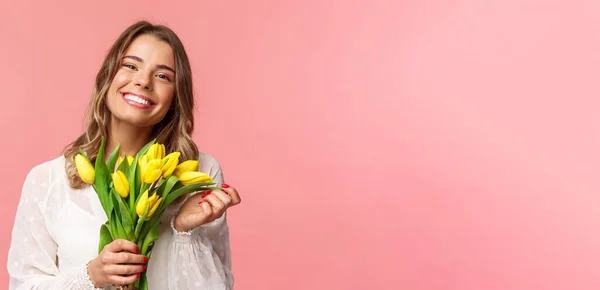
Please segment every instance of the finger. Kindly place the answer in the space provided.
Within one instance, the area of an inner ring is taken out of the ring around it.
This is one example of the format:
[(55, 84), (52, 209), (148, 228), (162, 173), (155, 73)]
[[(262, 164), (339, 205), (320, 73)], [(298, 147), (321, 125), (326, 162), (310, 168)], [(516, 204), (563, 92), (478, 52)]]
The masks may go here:
[(111, 260), (112, 264), (142, 264), (147, 263), (148, 260), (146, 256), (142, 255), (133, 254), (125, 252), (119, 252), (121, 253), (116, 253), (112, 255), (113, 259)]
[[(212, 206), (208, 203), (210, 202), (201, 201), (199, 204), (201, 210), (195, 211), (195, 212), (191, 214), (191, 220), (192, 220), (199, 225), (209, 222), (212, 220), (213, 210)], [(195, 227), (198, 225), (194, 226)]]
[(203, 199), (209, 195), (214, 191), (212, 190), (206, 190), (208, 191), (203, 191), (201, 195), (200, 195), (202, 199)]
[(131, 253), (139, 253), (139, 249), (135, 243), (122, 239), (117, 239), (105, 246), (104, 250), (115, 253), (123, 251), (127, 251)]
[(213, 190), (211, 195), (213, 195), (216, 197), (227, 207), (231, 204), (232, 200), (232, 198), (226, 193), (222, 191), (218, 190)]
[(108, 274), (121, 275), (130, 275), (143, 272), (146, 268), (148, 266), (144, 265), (125, 265), (113, 264), (111, 265), (107, 265), (104, 270), (106, 271), (104, 272)]
[(233, 187), (230, 186), (226, 184), (222, 184), (223, 191), (229, 195), (231, 197), (232, 201), (231, 205), (236, 205), (242, 202), (239, 194), (237, 190)]
[(213, 194), (211, 194), (207, 196), (204, 198), (213, 208), (215, 212), (216, 211), (220, 212), (226, 209), (226, 205), (217, 197)]
[(139, 272), (138, 274), (127, 275), (129, 276), (112, 275), (108, 276), (108, 279), (110, 283), (117, 285), (126, 285), (134, 283), (140, 276)]
[(201, 214), (203, 219), (206, 219), (207, 217), (211, 217), (213, 213), (213, 210), (211, 206), (208, 202), (203, 202), (199, 205), (202, 207), (202, 212)]

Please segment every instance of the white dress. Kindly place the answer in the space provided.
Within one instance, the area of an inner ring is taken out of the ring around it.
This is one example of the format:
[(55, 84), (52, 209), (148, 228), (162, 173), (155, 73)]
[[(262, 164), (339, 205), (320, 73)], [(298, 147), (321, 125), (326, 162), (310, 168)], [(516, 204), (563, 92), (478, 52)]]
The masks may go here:
[[(33, 168), (26, 177), (16, 215), (8, 257), (9, 290), (42, 289), (94, 289), (87, 275), (86, 263), (98, 256), (99, 234), (100, 226), (108, 220), (95, 192), (91, 186), (81, 190), (75, 190), (69, 187), (65, 169), (65, 157), (61, 157), (41, 164)], [(181, 289), (233, 289), (229, 237), (226, 214), (211, 223), (203, 225), (186, 233), (177, 232), (172, 226), (172, 219), (182, 203), (170, 205), (161, 219), (160, 238), (156, 241), (148, 267), (147, 274), (150, 290)], [(219, 186), (223, 183), (222, 171), (216, 160), (211, 155), (199, 153), (199, 170), (210, 175)]]

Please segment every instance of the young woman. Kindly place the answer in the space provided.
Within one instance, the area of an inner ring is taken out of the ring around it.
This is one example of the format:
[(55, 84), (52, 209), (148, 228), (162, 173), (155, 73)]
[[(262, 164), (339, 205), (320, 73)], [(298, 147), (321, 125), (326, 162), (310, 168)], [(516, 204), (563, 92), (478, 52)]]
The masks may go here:
[[(134, 283), (142, 271), (146, 270), (150, 289), (233, 289), (228, 226), (225, 211), (230, 207), (240, 203), (239, 193), (232, 187), (224, 184), (221, 168), (214, 158), (199, 151), (190, 136), (193, 130), (193, 96), (191, 68), (182, 43), (173, 31), (166, 27), (142, 21), (134, 24), (124, 31), (110, 49), (97, 76), (87, 117), (85, 133), (68, 146), (60, 157), (35, 166), (26, 177), (16, 215), (7, 265), (10, 277), (9, 289), (110, 289), (114, 286)], [(153, 138), (166, 145), (166, 152), (181, 151), (181, 161), (195, 159), (199, 161), (199, 170), (208, 174), (224, 189), (192, 195), (170, 205), (162, 218), (160, 237), (155, 244), (151, 260), (147, 262), (144, 256), (136, 254), (139, 250), (134, 243), (123, 240), (114, 240), (98, 255), (99, 228), (107, 219), (95, 191), (79, 179), (74, 163), (74, 157), (81, 148), (94, 162), (102, 137), (106, 138), (106, 156), (121, 144), (120, 154), (134, 155)]]

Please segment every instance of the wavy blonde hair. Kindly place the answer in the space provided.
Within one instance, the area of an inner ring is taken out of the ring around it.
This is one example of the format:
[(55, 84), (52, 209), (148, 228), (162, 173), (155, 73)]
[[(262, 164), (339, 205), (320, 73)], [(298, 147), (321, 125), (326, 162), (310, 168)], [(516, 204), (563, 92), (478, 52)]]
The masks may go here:
[(118, 38), (109, 51), (100, 69), (97, 74), (91, 100), (87, 109), (85, 124), (85, 132), (65, 148), (64, 155), (66, 159), (65, 168), (70, 187), (77, 189), (85, 188), (87, 185), (79, 177), (73, 161), (76, 154), (81, 150), (87, 154), (91, 161), (95, 162), (102, 136), (109, 138), (109, 127), (111, 114), (106, 105), (106, 96), (112, 81), (121, 65), (121, 60), (126, 50), (134, 39), (141, 35), (152, 35), (169, 44), (173, 51), (175, 59), (175, 95), (171, 108), (162, 120), (154, 126), (152, 139), (156, 138), (157, 142), (165, 144), (167, 152), (177, 151), (181, 152), (180, 161), (198, 158), (198, 149), (191, 137), (194, 126), (194, 120), (193, 116), (194, 104), (191, 67), (183, 45), (177, 35), (168, 27), (161, 25), (154, 25), (146, 21), (140, 21), (127, 28)]

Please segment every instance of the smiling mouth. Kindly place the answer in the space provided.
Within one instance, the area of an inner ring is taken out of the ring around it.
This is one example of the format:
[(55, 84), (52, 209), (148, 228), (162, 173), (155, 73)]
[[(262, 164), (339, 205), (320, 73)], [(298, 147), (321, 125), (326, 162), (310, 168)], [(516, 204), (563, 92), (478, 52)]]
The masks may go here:
[(147, 108), (153, 105), (153, 103), (149, 100), (141, 96), (129, 93), (122, 93), (121, 95), (126, 102), (131, 105), (142, 108)]

